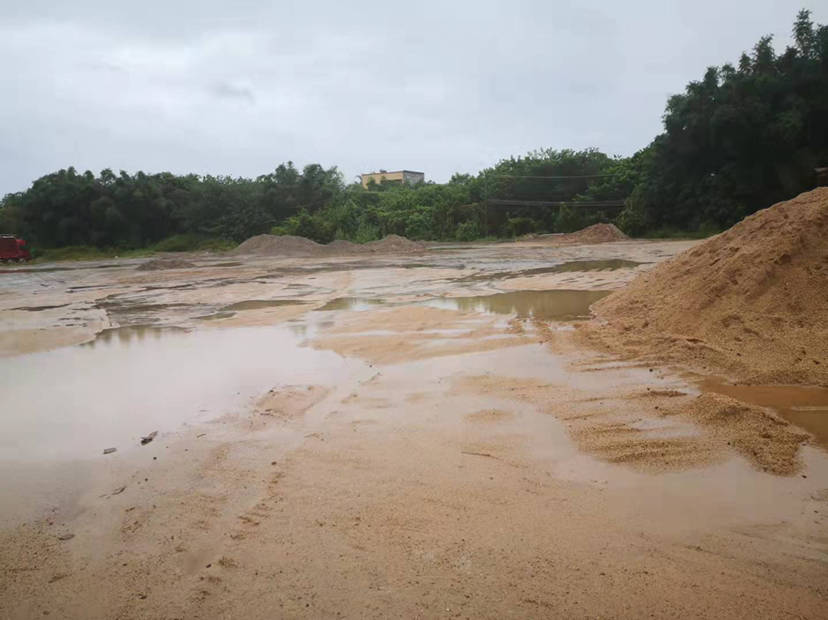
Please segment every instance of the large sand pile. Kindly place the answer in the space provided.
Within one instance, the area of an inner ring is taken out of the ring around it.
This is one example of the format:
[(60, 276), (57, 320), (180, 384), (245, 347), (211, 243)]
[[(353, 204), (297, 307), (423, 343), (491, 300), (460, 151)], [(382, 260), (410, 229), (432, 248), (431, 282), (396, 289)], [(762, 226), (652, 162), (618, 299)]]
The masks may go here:
[(327, 245), (322, 245), (306, 238), (286, 235), (278, 236), (264, 234), (250, 238), (238, 246), (232, 253), (237, 255), (244, 254), (296, 257), (374, 254), (389, 254), (419, 252), (425, 250), (425, 245), (397, 235), (389, 235), (381, 240), (360, 244), (339, 240), (334, 241)]
[(169, 258), (165, 259), (154, 259), (146, 262), (137, 267), (137, 270), (144, 271), (151, 271), (177, 269), (193, 268), (197, 266), (189, 261), (177, 258)]
[(820, 188), (756, 213), (725, 232), (665, 262), (633, 281), (628, 287), (601, 300), (593, 308), (598, 317), (607, 321), (607, 325), (588, 324), (578, 331), (589, 340), (630, 357), (659, 359), (726, 373), (736, 380), (754, 383), (809, 384), (828, 385), (828, 188)]

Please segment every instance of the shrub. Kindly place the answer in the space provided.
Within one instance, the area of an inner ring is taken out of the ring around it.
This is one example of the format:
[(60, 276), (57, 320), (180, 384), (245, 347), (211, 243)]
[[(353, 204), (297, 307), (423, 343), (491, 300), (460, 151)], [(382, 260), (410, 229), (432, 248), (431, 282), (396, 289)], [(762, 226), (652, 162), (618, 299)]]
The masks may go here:
[(455, 236), (457, 241), (472, 241), (480, 237), (480, 232), (479, 226), (477, 221), (470, 220), (460, 224), (457, 228)]

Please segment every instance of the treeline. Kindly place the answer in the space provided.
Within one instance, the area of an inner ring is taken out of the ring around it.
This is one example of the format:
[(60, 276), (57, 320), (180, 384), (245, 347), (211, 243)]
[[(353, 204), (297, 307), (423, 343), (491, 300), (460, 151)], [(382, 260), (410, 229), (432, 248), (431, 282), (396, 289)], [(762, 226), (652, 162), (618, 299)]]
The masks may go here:
[[(502, 207), (493, 203), (486, 209), (489, 197), (508, 197), (513, 200), (576, 201), (610, 198), (622, 199), (632, 190), (632, 184), (624, 181), (624, 175), (605, 177), (599, 175), (616, 175), (624, 166), (624, 160), (611, 158), (596, 150), (576, 151), (543, 150), (502, 161), (475, 176), (456, 174), (445, 184), (426, 183), (411, 187), (392, 183), (372, 184), (365, 191), (358, 185), (345, 188), (340, 197), (315, 212), (305, 211), (286, 220), (273, 232), (304, 236), (325, 243), (335, 239), (346, 239), (362, 243), (389, 234), (397, 234), (419, 240), (467, 241), (484, 237), (512, 237), (539, 231), (570, 231), (598, 221), (607, 221), (606, 214), (599, 212), (584, 214), (573, 208), (547, 208), (535, 206), (515, 206), (508, 202)], [(587, 176), (591, 178), (556, 179), (561, 176)]]
[(188, 175), (101, 172), (99, 176), (87, 171), (81, 174), (72, 168), (41, 177), (25, 192), (6, 196), (0, 216), (0, 231), (14, 231), (42, 247), (81, 246), (139, 248), (173, 238), (159, 249), (178, 250), (192, 249), (205, 239), (220, 238), (238, 242), (259, 233), (294, 234), (326, 243), (339, 238), (363, 243), (393, 233), (420, 240), (470, 240), (488, 236), (513, 236), (541, 230), (573, 230), (591, 222), (607, 219), (602, 213), (579, 217), (574, 210), (527, 208), (485, 210), (486, 196), (549, 197), (573, 202), (596, 195), (626, 196), (633, 185), (601, 183), (605, 179), (576, 179), (553, 184), (518, 178), (512, 175), (548, 176), (614, 173), (623, 162), (593, 150), (580, 152), (547, 150), (503, 161), (475, 177), (457, 174), (446, 184), (426, 183), (410, 187), (386, 182), (365, 188), (358, 184), (346, 186), (338, 169), (311, 164), (298, 171), (291, 162), (279, 166), (274, 173), (253, 179)]
[(123, 171), (117, 176), (110, 170), (104, 170), (97, 176), (88, 171), (81, 175), (72, 168), (41, 177), (25, 192), (6, 196), (0, 214), (0, 229), (14, 231), (45, 247), (80, 245), (133, 248), (143, 247), (174, 235), (185, 233), (196, 239), (216, 237), (238, 240), (266, 231), (276, 222), (282, 221), (303, 207), (335, 199), (343, 190), (342, 177), (335, 168), (326, 170), (318, 165), (307, 165), (301, 173), (291, 164), (279, 166), (274, 173), (252, 179), (192, 175), (178, 176), (168, 173), (130, 175)]
[[(683, 94), (670, 97), (664, 117), (664, 131), (647, 147), (628, 158), (610, 157), (599, 151), (542, 150), (504, 160), (474, 176), (457, 174), (446, 184), (427, 183), (412, 187), (385, 183), (364, 189), (358, 184), (346, 185), (338, 170), (313, 164), (298, 170), (289, 162), (256, 179), (169, 174), (79, 173), (72, 168), (41, 177), (25, 192), (7, 195), (0, 204), (0, 233), (15, 232), (44, 248), (83, 245), (105, 248), (141, 248), (169, 238), (166, 249), (189, 249), (203, 240), (219, 238), (237, 242), (258, 233), (296, 234), (324, 242), (342, 238), (363, 243), (393, 233), (419, 240), (470, 240), (488, 236), (505, 237), (537, 232), (567, 232), (598, 221), (613, 221), (629, 233), (639, 235), (663, 231), (717, 230), (731, 225), (744, 216), (813, 187), (816, 167), (828, 165), (828, 27), (814, 25), (808, 11), (802, 10), (793, 27), (793, 45), (778, 56), (769, 37), (761, 38), (750, 54), (743, 54), (738, 64), (709, 68), (701, 81), (690, 83)], [(624, 202), (623, 210), (583, 210), (578, 203), (600, 201)], [(527, 204), (537, 201), (566, 204), (562, 207)]]
[(727, 227), (747, 215), (814, 187), (816, 167), (828, 166), (828, 26), (814, 26), (808, 10), (799, 13), (793, 27), (793, 45), (777, 56), (770, 36), (761, 37), (750, 54), (742, 54), (737, 66), (730, 64), (709, 68), (701, 81), (689, 83), (684, 93), (669, 98), (664, 118), (665, 132), (632, 158), (638, 181), (621, 222), (633, 234), (660, 227), (693, 228), (709, 223)]

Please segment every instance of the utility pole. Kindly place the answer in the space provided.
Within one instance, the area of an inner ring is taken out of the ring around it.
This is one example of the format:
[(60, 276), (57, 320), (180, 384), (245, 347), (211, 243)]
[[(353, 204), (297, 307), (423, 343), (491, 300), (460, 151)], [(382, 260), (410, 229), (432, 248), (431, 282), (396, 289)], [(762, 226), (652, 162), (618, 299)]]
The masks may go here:
[(484, 174), (484, 222), (485, 232), (484, 237), (488, 237), (488, 231), (489, 233), (488, 224), (488, 188), (487, 175), (484, 169), (483, 176)]

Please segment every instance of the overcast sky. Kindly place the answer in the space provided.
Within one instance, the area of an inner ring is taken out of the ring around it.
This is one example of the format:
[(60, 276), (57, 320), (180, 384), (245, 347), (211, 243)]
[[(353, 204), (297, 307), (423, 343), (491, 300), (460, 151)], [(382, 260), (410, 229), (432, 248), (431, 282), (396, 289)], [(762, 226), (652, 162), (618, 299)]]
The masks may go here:
[(666, 98), (702, 76), (706, 67), (736, 60), (764, 34), (774, 34), (778, 50), (788, 43), (791, 25), (799, 8), (811, 8), (816, 23), (828, 22), (828, 5), (822, 0), (634, 0), (378, 2), (341, 1), (217, 0), (0, 0), (0, 195), (26, 189), (35, 178), (61, 168), (188, 172), (253, 176), (271, 171), (282, 161), (339, 166), (349, 181), (357, 174), (381, 168), (423, 170), (428, 180), (445, 181), (455, 172), (474, 172), (501, 159), (543, 147), (578, 149), (593, 146), (612, 154), (629, 155), (647, 144), (659, 131)]

